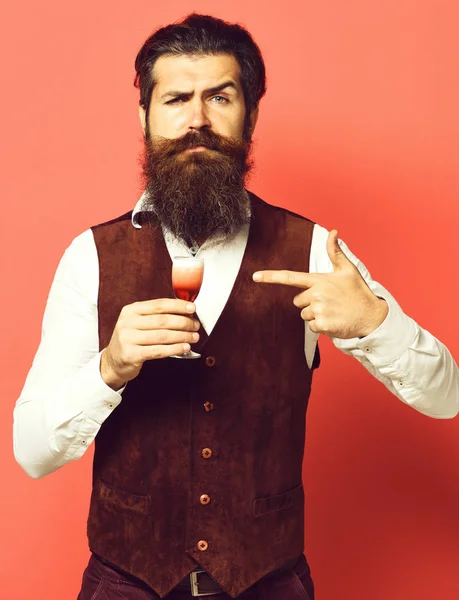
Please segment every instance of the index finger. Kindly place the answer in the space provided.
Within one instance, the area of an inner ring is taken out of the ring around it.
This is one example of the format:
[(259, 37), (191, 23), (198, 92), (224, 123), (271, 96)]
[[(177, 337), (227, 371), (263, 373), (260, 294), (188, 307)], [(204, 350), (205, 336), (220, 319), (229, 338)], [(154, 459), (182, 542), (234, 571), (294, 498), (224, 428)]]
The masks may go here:
[(297, 272), (286, 270), (268, 270), (264, 271), (259, 271), (253, 274), (253, 280), (257, 282), (275, 284), (281, 284), (304, 289), (308, 289), (317, 282), (317, 277), (309, 273)]
[(195, 304), (178, 299), (164, 298), (159, 299), (137, 302), (131, 305), (135, 312), (140, 315), (165, 314), (184, 314), (188, 315), (196, 312), (196, 308)]

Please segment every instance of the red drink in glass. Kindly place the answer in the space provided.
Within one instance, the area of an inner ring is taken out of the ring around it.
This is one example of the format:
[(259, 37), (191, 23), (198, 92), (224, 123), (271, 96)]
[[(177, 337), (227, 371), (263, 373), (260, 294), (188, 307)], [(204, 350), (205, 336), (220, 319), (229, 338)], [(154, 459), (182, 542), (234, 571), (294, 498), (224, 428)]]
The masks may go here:
[[(204, 263), (203, 259), (191, 257), (173, 257), (172, 282), (174, 293), (177, 298), (190, 302), (194, 302), (198, 295), (202, 284), (204, 271)], [(174, 356), (174, 358), (200, 358), (201, 355), (190, 350), (190, 351), (180, 355)]]
[(174, 262), (172, 280), (174, 292), (177, 298), (190, 302), (194, 302), (198, 295), (202, 284), (203, 276), (203, 266), (199, 265), (195, 266), (183, 264), (180, 262)]

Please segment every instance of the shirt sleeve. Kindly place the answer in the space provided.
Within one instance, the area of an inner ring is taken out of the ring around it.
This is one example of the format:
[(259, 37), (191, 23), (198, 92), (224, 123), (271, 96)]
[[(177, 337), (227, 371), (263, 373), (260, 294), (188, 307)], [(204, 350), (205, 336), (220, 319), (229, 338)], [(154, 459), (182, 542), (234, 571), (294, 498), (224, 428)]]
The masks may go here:
[(121, 401), (121, 392), (115, 392), (102, 381), (99, 369), (100, 362), (97, 303), (99, 279), (98, 259), (92, 231), (88, 230), (74, 240), (64, 253), (57, 269), (49, 294), (43, 320), (41, 341), (21, 394), (14, 408), (13, 441), (16, 460), (31, 477), (38, 478), (50, 473), (72, 460), (80, 458), (94, 439), (101, 425)]
[[(387, 302), (389, 310), (386, 318), (376, 330), (364, 338), (343, 339), (331, 338), (335, 346), (345, 353), (357, 359), (369, 372), (386, 386), (399, 399), (425, 415), (435, 418), (452, 418), (459, 413), (459, 369), (448, 349), (437, 339), (404, 313), (392, 295), (380, 284), (373, 279), (363, 263), (355, 257), (343, 241), (339, 239), (339, 244), (346, 255), (357, 268), (374, 294)], [(310, 271), (318, 273), (332, 272), (333, 268), (326, 251), (327, 230), (315, 224), (311, 250)], [(311, 338), (311, 333), (306, 322), (306, 328)]]

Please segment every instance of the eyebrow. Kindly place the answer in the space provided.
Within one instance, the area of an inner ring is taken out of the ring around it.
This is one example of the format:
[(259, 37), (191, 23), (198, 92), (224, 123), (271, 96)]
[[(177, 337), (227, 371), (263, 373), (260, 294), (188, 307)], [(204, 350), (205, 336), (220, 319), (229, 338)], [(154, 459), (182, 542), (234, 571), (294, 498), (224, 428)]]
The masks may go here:
[[(227, 81), (213, 88), (209, 88), (203, 91), (206, 94), (214, 94), (222, 91), (227, 88), (232, 88), (236, 91), (238, 91), (237, 85), (232, 81)], [(164, 100), (167, 98), (174, 98), (182, 96), (192, 96), (194, 92), (174, 91), (170, 91), (161, 96), (160, 100)]]

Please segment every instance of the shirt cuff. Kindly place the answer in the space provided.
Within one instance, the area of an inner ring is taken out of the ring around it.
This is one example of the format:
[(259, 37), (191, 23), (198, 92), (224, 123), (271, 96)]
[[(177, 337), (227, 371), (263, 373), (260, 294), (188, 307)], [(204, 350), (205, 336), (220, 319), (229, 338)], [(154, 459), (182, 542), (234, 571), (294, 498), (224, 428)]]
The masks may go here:
[(378, 369), (390, 365), (400, 357), (414, 342), (418, 333), (418, 325), (404, 313), (393, 297), (389, 293), (379, 287), (373, 290), (375, 294), (386, 301), (388, 305), (388, 313), (385, 319), (376, 330), (367, 336), (361, 338), (343, 339), (333, 338), (334, 345), (346, 353), (352, 354), (357, 358), (365, 355), (370, 362)]
[(392, 297), (381, 293), (377, 295), (384, 299), (388, 305), (388, 313), (385, 319), (376, 330), (367, 336), (356, 341), (356, 348), (360, 349), (367, 357), (375, 367), (379, 368), (390, 365), (395, 361), (400, 358), (403, 353), (408, 350), (415, 340), (418, 332), (418, 327), (416, 323), (402, 311), (400, 307)]
[(81, 396), (83, 413), (89, 418), (100, 424), (102, 424), (120, 403), (122, 399), (122, 393), (126, 386), (117, 391), (115, 391), (108, 386), (101, 377), (100, 370), (101, 351), (81, 370), (78, 385)]

